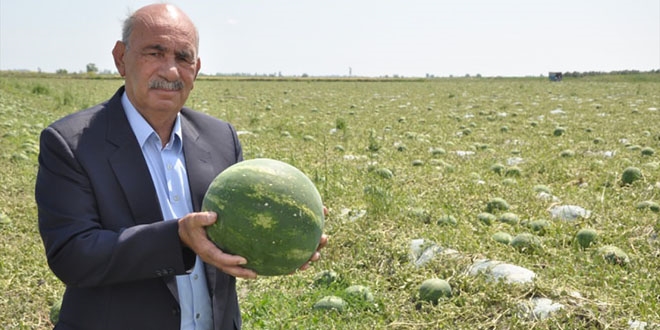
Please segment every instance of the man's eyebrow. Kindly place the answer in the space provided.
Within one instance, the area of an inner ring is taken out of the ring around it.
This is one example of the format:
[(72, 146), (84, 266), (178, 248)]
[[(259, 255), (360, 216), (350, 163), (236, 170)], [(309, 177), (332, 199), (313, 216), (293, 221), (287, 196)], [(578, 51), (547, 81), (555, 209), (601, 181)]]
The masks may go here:
[(151, 49), (163, 52), (168, 50), (167, 49), (167, 48), (159, 44), (154, 44), (156, 45), (149, 45), (144, 48), (145, 50), (149, 50)]
[[(177, 50), (179, 51), (175, 51), (175, 55), (182, 58), (193, 59), (195, 53), (187, 50)], [(144, 50), (154, 50), (162, 52), (167, 52), (168, 48), (164, 46), (159, 44), (154, 44), (156, 45), (149, 45), (144, 48)]]
[(180, 50), (175, 52), (175, 55), (178, 57), (192, 60), (194, 56), (192, 52), (185, 50)]

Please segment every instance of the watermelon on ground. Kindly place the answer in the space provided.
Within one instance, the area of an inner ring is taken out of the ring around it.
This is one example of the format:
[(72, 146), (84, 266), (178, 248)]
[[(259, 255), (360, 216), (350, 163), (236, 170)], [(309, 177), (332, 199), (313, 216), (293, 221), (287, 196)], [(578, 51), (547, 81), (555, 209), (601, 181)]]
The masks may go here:
[(306, 263), (317, 249), (323, 230), (324, 219), (323, 206), (320, 194), (310, 179), (302, 172), (290, 164), (272, 159), (260, 158), (240, 162), (231, 166), (219, 174), (210, 184), (203, 201), (202, 210), (216, 212), (218, 216), (217, 221), (206, 229), (209, 237), (224, 252), (242, 256), (247, 260), (246, 268), (254, 270), (257, 274), (268, 276), (290, 274)]
[(452, 290), (450, 284), (445, 280), (436, 278), (432, 278), (424, 281), (419, 288), (419, 296), (421, 300), (426, 301), (432, 302), (433, 304), (437, 304), (440, 298), (447, 298), (452, 296)]
[(336, 296), (326, 296), (317, 301), (313, 306), (313, 310), (333, 310), (338, 312), (342, 312), (346, 307), (347, 303), (341, 298)]

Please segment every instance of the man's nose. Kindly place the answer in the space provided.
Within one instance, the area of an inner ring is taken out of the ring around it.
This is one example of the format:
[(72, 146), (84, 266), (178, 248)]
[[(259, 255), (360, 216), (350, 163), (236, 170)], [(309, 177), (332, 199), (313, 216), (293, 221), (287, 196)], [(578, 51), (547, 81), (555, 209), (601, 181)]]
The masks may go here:
[(171, 82), (174, 81), (179, 80), (180, 76), (179, 69), (176, 60), (174, 56), (166, 56), (164, 60), (161, 64), (161, 73), (166, 80)]

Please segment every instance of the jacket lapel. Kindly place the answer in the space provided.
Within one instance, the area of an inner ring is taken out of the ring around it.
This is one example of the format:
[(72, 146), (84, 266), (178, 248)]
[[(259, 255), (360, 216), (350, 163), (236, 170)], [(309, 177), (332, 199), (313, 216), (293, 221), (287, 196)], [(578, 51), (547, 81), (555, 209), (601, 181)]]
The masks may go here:
[(124, 92), (122, 87), (107, 104), (108, 125), (107, 130), (107, 140), (114, 150), (109, 157), (110, 164), (125, 196), (136, 224), (146, 224), (163, 220), (157, 195), (151, 179), (151, 175), (138, 143), (127, 119), (121, 101), (121, 96)]
[[(131, 128), (121, 103), (121, 98), (124, 91), (123, 87), (108, 101), (106, 109), (108, 119), (107, 124), (107, 140), (110, 148), (115, 150), (109, 155), (109, 162), (125, 196), (136, 224), (146, 224), (158, 221), (163, 221), (163, 217), (155, 188), (151, 179), (151, 175), (137, 140)], [(179, 302), (178, 291), (175, 276), (164, 277), (164, 282), (178, 303)]]
[(201, 205), (208, 186), (215, 176), (211, 153), (206, 140), (201, 136), (195, 127), (185, 115), (186, 111), (182, 111), (181, 121), (183, 137), (183, 147), (187, 171), (193, 206), (193, 210), (198, 213), (201, 209)]
[[(201, 211), (201, 205), (208, 186), (215, 176), (210, 148), (206, 140), (199, 133), (195, 126), (189, 119), (187, 115), (187, 111), (185, 109), (181, 111), (181, 119), (183, 139), (184, 154), (189, 184), (191, 192), (193, 207), (193, 211), (197, 212)], [(211, 266), (205, 265), (205, 269), (208, 286), (210, 291), (214, 293), (216, 286), (216, 278), (217, 272), (215, 267)]]

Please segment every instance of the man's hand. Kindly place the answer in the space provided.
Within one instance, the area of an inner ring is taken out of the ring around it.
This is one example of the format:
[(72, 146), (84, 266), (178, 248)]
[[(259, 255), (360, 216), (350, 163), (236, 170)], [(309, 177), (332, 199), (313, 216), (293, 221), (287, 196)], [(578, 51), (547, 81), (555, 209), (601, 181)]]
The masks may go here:
[(254, 271), (241, 267), (248, 261), (240, 256), (225, 253), (221, 250), (211, 241), (208, 238), (204, 227), (211, 225), (216, 221), (218, 215), (213, 212), (197, 212), (191, 213), (178, 220), (179, 228), (178, 230), (180, 238), (184, 245), (193, 250), (203, 261), (216, 267), (227, 274), (240, 278), (253, 279), (258, 276)]
[(308, 269), (311, 265), (312, 262), (318, 261), (321, 257), (320, 250), (326, 246), (328, 242), (328, 236), (324, 234), (322, 234), (319, 244), (317, 248), (317, 249), (309, 260), (298, 269), (300, 270), (304, 270)]

